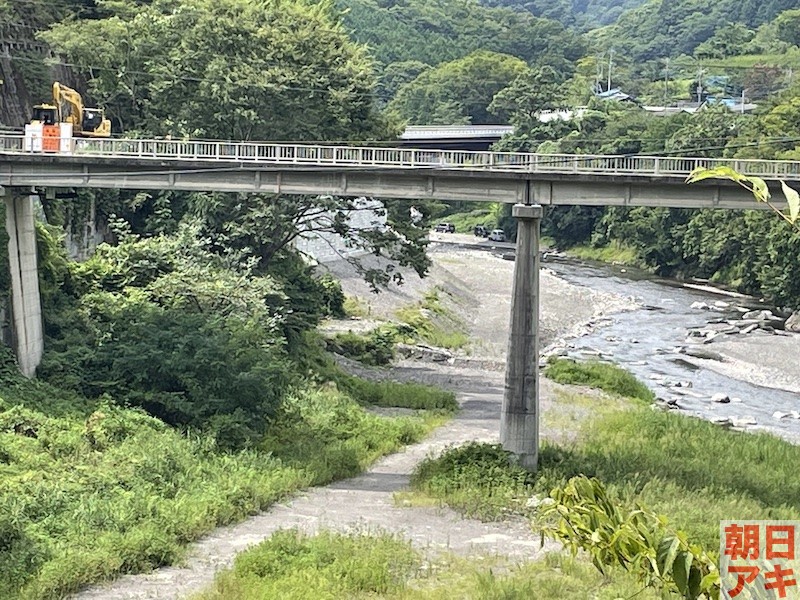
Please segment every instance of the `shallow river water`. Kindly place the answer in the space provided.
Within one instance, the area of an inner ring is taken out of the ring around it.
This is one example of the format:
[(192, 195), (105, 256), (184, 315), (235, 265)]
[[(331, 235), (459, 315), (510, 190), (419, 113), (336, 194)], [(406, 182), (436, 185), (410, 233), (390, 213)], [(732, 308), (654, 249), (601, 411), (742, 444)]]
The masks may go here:
[[(712, 320), (739, 314), (734, 311), (719, 312), (690, 308), (693, 302), (713, 303), (722, 300), (736, 306), (769, 308), (746, 299), (733, 298), (684, 287), (676, 282), (661, 280), (632, 269), (592, 264), (569, 260), (546, 260), (543, 265), (571, 283), (632, 298), (644, 308), (612, 315), (588, 334), (568, 341), (567, 350), (569, 356), (586, 359), (601, 356), (625, 367), (650, 386), (660, 399), (676, 399), (683, 411), (708, 419), (728, 417), (738, 421), (754, 421), (744, 427), (749, 430), (765, 429), (795, 442), (800, 442), (800, 419), (788, 418), (778, 420), (772, 415), (777, 411), (787, 413), (800, 410), (800, 394), (762, 387), (719, 374), (709, 369), (691, 364), (676, 350), (693, 344), (686, 342), (689, 328), (706, 326)], [(733, 401), (726, 404), (711, 402), (711, 397), (719, 392), (728, 395)], [(753, 332), (749, 336), (767, 336), (765, 332)], [(701, 346), (714, 352), (714, 343)], [(692, 387), (684, 387), (688, 381)]]

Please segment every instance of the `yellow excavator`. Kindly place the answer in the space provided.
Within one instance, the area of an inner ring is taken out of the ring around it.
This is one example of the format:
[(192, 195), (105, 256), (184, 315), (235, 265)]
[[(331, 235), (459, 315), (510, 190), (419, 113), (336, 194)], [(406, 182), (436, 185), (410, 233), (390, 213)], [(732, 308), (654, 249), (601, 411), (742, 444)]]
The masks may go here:
[(53, 104), (43, 104), (35, 106), (33, 115), (32, 124), (55, 125), (62, 123), (70, 123), (73, 127), (73, 135), (85, 137), (111, 137), (111, 121), (105, 118), (104, 110), (99, 108), (88, 108), (84, 106), (81, 95), (76, 91), (58, 82), (53, 82)]

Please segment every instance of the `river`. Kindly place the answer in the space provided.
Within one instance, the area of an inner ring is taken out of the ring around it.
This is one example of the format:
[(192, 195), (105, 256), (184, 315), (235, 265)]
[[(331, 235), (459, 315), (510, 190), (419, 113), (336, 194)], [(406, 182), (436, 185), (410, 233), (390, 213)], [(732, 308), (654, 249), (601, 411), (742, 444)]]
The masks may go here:
[[(571, 283), (631, 298), (642, 308), (613, 315), (583, 336), (569, 341), (565, 349), (568, 356), (584, 359), (600, 356), (626, 368), (647, 384), (659, 398), (676, 400), (682, 411), (707, 419), (731, 418), (737, 425), (749, 430), (766, 430), (794, 442), (800, 442), (800, 419), (788, 418), (778, 419), (773, 416), (776, 412), (790, 413), (800, 409), (800, 395), (787, 391), (763, 387), (718, 373), (679, 353), (679, 348), (695, 344), (687, 341), (688, 329), (706, 326), (720, 317), (737, 315), (734, 306), (766, 308), (753, 300), (732, 298), (704, 291), (686, 288), (678, 282), (660, 279), (634, 269), (570, 260), (545, 260), (542, 265)], [(717, 300), (731, 303), (730, 311), (720, 312), (691, 308), (696, 301), (713, 305)], [(733, 400), (729, 403), (717, 403), (710, 399), (716, 394), (725, 394)], [(747, 336), (772, 336), (765, 332), (746, 333), (738, 343), (747, 344)], [(702, 347), (713, 351), (715, 345), (711, 343)]]

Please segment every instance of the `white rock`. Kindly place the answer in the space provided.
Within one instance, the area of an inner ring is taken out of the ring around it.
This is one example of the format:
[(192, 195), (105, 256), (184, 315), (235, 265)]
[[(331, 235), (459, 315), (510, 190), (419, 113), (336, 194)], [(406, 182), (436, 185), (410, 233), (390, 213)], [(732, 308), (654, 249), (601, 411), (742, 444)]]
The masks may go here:
[(714, 306), (718, 308), (726, 308), (730, 307), (730, 303), (718, 300), (714, 302)]
[(710, 308), (708, 304), (704, 302), (696, 301), (691, 304), (690, 308), (694, 309), (707, 310)]
[(723, 393), (716, 393), (711, 397), (711, 401), (717, 403), (728, 403), (731, 401), (728, 395)]
[(732, 418), (732, 422), (734, 426), (739, 427), (749, 425), (756, 425), (757, 421), (754, 417), (750, 416), (745, 416), (741, 418)]
[(787, 413), (779, 411), (775, 411), (772, 415), (773, 418), (779, 420), (783, 419), (790, 416), (790, 413)]
[(800, 412), (796, 411), (797, 410), (793, 410), (789, 412), (791, 413), (790, 414), (793, 419), (800, 419)]
[(733, 398), (731, 398), (731, 402), (734, 403), (743, 403), (743, 401), (741, 398), (735, 397)]

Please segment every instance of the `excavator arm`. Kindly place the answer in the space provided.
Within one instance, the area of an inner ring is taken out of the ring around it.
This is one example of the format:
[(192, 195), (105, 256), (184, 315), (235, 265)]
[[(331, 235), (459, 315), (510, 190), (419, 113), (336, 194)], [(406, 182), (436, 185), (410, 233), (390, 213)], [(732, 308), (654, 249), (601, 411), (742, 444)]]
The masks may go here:
[(53, 98), (53, 105), (39, 105), (34, 108), (34, 122), (40, 122), (47, 125), (52, 124), (65, 123), (72, 124), (74, 135), (90, 137), (109, 137), (111, 133), (111, 122), (105, 118), (104, 111), (98, 108), (86, 108), (80, 94), (74, 89), (55, 81), (52, 88)]
[(54, 82), (52, 87), (53, 99), (54, 104), (58, 107), (59, 122), (72, 123), (75, 132), (82, 132), (83, 113), (84, 111), (83, 101), (81, 95), (70, 87), (63, 85), (58, 82)]

